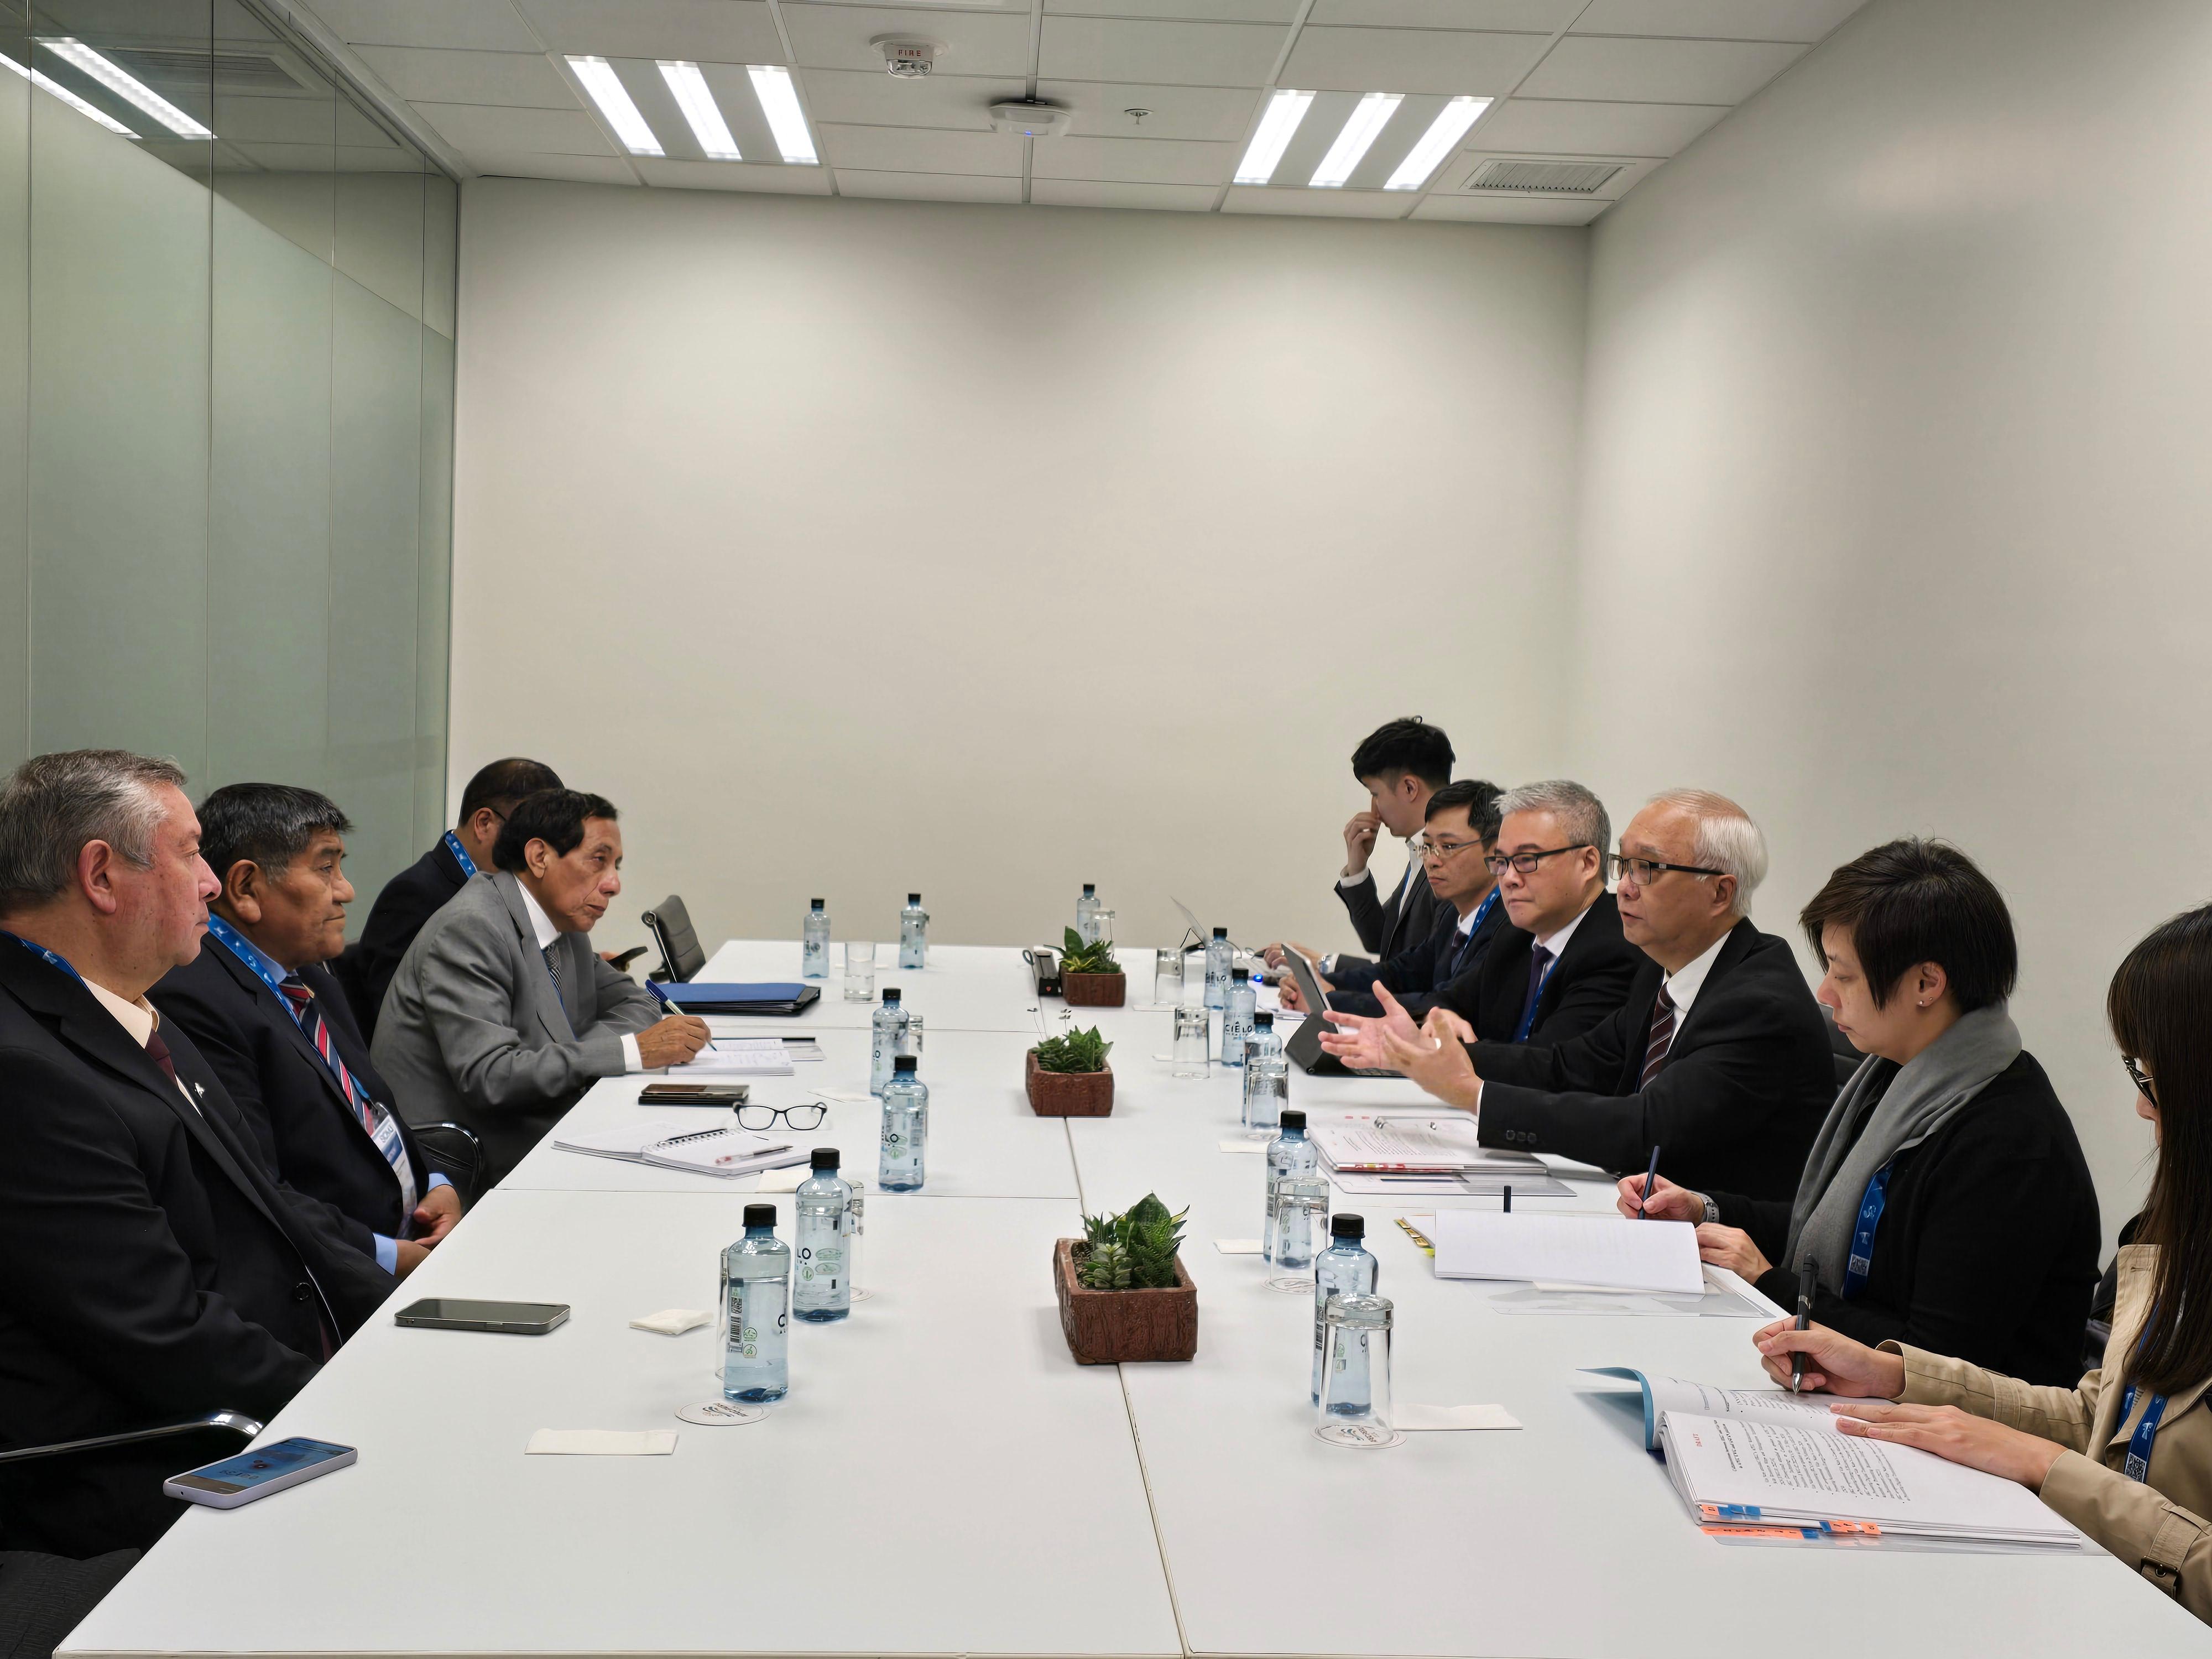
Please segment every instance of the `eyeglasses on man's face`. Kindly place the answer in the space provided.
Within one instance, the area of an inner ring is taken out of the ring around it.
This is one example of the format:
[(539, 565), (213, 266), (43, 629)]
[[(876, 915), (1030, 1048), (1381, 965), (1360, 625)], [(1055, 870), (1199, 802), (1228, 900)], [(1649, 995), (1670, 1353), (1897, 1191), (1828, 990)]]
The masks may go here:
[(1537, 851), (1522, 851), (1510, 854), (1493, 854), (1484, 860), (1492, 875), (1502, 876), (1509, 867), (1523, 877), (1535, 874), (1543, 860), (1569, 851), (1581, 850), (1591, 845), (1588, 843), (1576, 843), (1559, 848)]
[(2154, 1087), (2154, 1079), (2142, 1071), (2134, 1056), (2123, 1056), (2123, 1064), (2132, 1083), (2142, 1095), (2155, 1107), (2159, 1104)]
[(1662, 874), (1671, 871), (1698, 877), (1716, 877), (1727, 873), (1717, 869), (1675, 864), (1632, 855), (1608, 853), (1607, 859), (1609, 873), (1616, 883), (1623, 879), (1632, 879), (1639, 887), (1650, 884)]
[(806, 1131), (819, 1127), (827, 1116), (827, 1108), (817, 1103), (779, 1109), (756, 1104), (739, 1106), (735, 1113), (739, 1125), (747, 1130), (762, 1131), (770, 1128), (781, 1119), (792, 1130)]
[(1455, 854), (1472, 848), (1479, 848), (1484, 844), (1478, 840), (1471, 839), (1463, 841), (1438, 839), (1425, 833), (1413, 837), (1409, 845), (1415, 856), (1425, 860), (1447, 860)]

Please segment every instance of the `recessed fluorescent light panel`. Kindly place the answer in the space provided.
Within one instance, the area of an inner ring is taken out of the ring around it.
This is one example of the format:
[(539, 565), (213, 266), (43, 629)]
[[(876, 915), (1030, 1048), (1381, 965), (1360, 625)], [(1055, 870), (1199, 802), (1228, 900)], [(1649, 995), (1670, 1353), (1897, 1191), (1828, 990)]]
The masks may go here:
[(658, 66), (698, 143), (709, 159), (732, 161), (744, 159), (697, 63), (660, 60)]
[(568, 55), (567, 62), (630, 155), (661, 157), (665, 152), (605, 57)]
[(141, 136), (39, 70), (27, 68), (6, 54), (0, 54), (0, 65), (33, 84), (111, 131), (136, 140)]
[(1422, 187), (1445, 156), (1455, 147), (1476, 119), (1489, 107), (1492, 99), (1462, 95), (1449, 100), (1386, 182), (1384, 189), (1393, 191), (1417, 190)]
[(819, 161), (788, 70), (780, 65), (748, 65), (748, 72), (783, 160), (787, 164), (817, 164)]
[(1370, 93), (1363, 96), (1309, 182), (1312, 188), (1336, 188), (1343, 185), (1403, 100), (1401, 94)]
[(1270, 182), (1285, 149), (1297, 131), (1316, 95), (1309, 90), (1279, 89), (1273, 94), (1234, 177), (1239, 185), (1265, 185)]
[(180, 137), (208, 141), (215, 137), (211, 131), (93, 49), (71, 37), (40, 38), (39, 44), (153, 118)]

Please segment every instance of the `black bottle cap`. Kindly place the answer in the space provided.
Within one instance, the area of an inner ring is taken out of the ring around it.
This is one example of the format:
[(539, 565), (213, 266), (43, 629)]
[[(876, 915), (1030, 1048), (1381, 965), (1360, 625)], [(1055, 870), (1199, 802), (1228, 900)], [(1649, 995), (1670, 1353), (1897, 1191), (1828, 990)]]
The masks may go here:
[(1355, 1213), (1340, 1213), (1332, 1217), (1330, 1230), (1332, 1237), (1364, 1238), (1364, 1225), (1363, 1217)]
[(823, 909), (825, 903), (824, 899), (817, 897), (811, 900), (811, 906), (813, 910), (817, 911)]
[(895, 1073), (900, 1074), (909, 1074), (915, 1073), (918, 1065), (917, 1057), (909, 1055), (894, 1057)]
[(1224, 927), (1215, 927), (1212, 930), (1212, 938), (1218, 939), (1225, 939), (1227, 936), (1227, 929)]
[(916, 906), (920, 904), (921, 895), (918, 892), (908, 892), (908, 900), (909, 905)]
[(754, 1203), (744, 1206), (744, 1225), (749, 1229), (758, 1227), (774, 1227), (777, 1218), (776, 1206), (772, 1204)]
[(1241, 983), (1249, 981), (1249, 969), (1243, 967), (1233, 967), (1231, 970), (1232, 981)]
[(1095, 896), (1095, 884), (1086, 883), (1083, 886), (1084, 895), (1087, 896)]
[(1305, 1113), (1300, 1109), (1286, 1109), (1280, 1114), (1279, 1125), (1282, 1128), (1304, 1130), (1306, 1123)]
[(1273, 1021), (1273, 1012), (1262, 1010), (1255, 1012), (1254, 1018), (1255, 1030), (1268, 1030), (1272, 1028)]
[(895, 1005), (902, 1002), (902, 995), (901, 988), (896, 986), (885, 986), (882, 993), (883, 1000), (885, 1005)]
[(840, 1153), (837, 1148), (818, 1147), (812, 1150), (811, 1157), (811, 1168), (813, 1171), (836, 1173), (840, 1166)]

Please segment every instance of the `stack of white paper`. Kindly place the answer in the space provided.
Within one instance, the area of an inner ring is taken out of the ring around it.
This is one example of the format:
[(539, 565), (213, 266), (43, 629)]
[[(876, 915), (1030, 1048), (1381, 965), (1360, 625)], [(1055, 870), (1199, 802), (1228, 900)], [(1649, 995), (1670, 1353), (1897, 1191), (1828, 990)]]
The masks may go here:
[(1480, 1145), (1474, 1119), (1455, 1115), (1433, 1117), (1355, 1114), (1339, 1118), (1310, 1119), (1309, 1134), (1332, 1170), (1376, 1174), (1452, 1174), (1478, 1170), (1486, 1173), (1523, 1173), (1538, 1179), (1547, 1173), (1541, 1162), (1531, 1155), (1487, 1149)]
[(1434, 1217), (1435, 1272), (1438, 1277), (1514, 1280), (1702, 1295), (1704, 1280), (1694, 1227), (1689, 1223), (1468, 1209), (1443, 1209)]
[(715, 1040), (688, 1063), (669, 1068), (670, 1077), (704, 1074), (749, 1076), (792, 1076), (795, 1071), (784, 1042), (778, 1038), (752, 1039), (722, 1038)]
[(732, 1178), (809, 1160), (810, 1153), (788, 1143), (775, 1143), (732, 1125), (712, 1129), (687, 1129), (681, 1123), (655, 1121), (615, 1129), (556, 1138), (554, 1145), (560, 1150)]

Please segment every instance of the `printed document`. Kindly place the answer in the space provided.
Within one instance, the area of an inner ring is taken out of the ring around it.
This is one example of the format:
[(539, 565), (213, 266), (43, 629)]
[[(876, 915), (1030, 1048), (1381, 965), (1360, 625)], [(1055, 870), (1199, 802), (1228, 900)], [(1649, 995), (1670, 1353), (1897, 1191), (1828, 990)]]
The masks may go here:
[(1434, 1222), (1435, 1272), (1439, 1278), (1503, 1279), (1702, 1296), (1705, 1282), (1693, 1226), (1686, 1223), (1471, 1209), (1446, 1209), (1438, 1211)]

